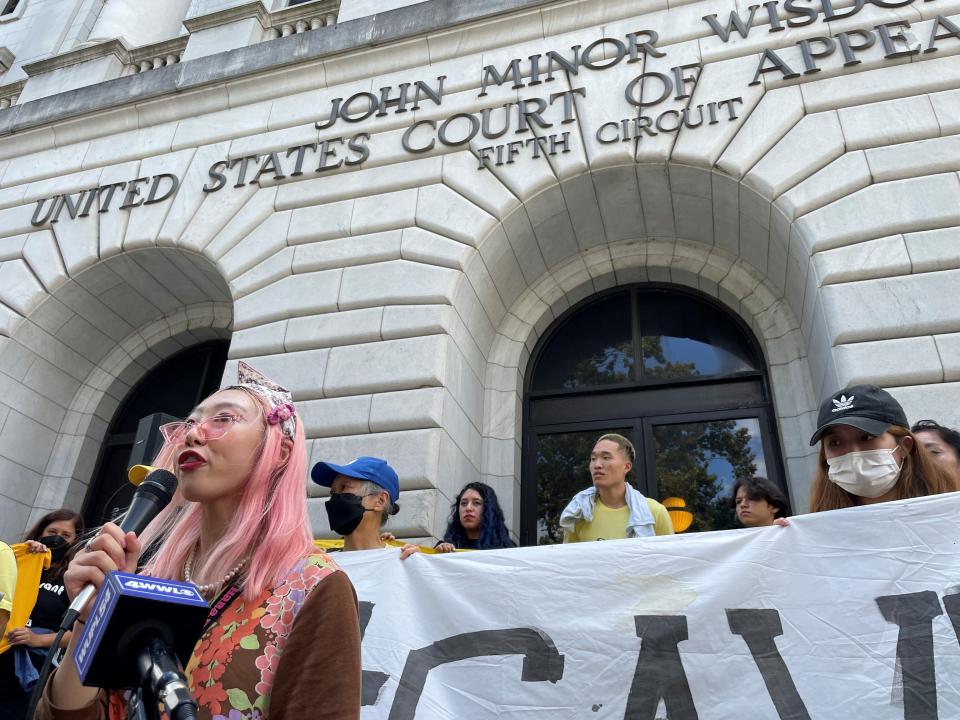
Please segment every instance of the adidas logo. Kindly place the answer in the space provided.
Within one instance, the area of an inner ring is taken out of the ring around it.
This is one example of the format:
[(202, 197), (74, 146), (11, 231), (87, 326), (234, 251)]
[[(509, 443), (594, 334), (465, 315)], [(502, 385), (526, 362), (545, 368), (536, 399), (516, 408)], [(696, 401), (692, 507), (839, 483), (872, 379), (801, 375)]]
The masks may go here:
[(833, 399), (832, 401), (835, 406), (831, 411), (835, 413), (851, 409), (853, 406), (853, 401), (855, 396), (851, 395), (848, 399), (844, 394), (838, 399)]

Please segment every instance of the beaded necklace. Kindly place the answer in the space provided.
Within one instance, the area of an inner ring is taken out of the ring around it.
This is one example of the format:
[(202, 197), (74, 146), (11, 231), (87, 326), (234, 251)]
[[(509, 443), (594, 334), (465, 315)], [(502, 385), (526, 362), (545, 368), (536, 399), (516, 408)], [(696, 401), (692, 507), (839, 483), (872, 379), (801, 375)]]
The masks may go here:
[(198, 544), (195, 544), (183, 566), (183, 577), (185, 581), (195, 584), (202, 595), (206, 596), (212, 593), (219, 588), (228, 586), (237, 576), (241, 571), (247, 562), (247, 558), (241, 559), (224, 577), (221, 581), (202, 585), (195, 583), (192, 578), (192, 571), (197, 551)]

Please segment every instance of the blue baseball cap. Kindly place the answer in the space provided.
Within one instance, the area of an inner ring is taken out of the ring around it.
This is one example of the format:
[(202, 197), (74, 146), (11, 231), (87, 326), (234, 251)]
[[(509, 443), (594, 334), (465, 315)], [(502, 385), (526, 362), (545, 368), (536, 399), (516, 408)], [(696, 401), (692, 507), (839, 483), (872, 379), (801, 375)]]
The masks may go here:
[(394, 469), (383, 459), (367, 456), (362, 456), (345, 465), (339, 465), (327, 462), (319, 462), (312, 467), (311, 476), (314, 482), (325, 487), (331, 487), (337, 475), (343, 475), (362, 480), (373, 482), (388, 492), (391, 502), (396, 503), (399, 497), (399, 481), (398, 476)]

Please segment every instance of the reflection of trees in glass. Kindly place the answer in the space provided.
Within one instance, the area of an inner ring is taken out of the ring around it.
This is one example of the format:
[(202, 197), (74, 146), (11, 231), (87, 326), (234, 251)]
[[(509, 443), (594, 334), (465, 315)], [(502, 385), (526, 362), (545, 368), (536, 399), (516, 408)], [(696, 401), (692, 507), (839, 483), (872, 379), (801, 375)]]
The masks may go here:
[(695, 366), (695, 362), (674, 362), (668, 361), (663, 346), (663, 336), (642, 336), (641, 341), (641, 348), (644, 365), (643, 370), (644, 378), (648, 380), (681, 379), (699, 376), (700, 372)]
[[(607, 347), (595, 354), (577, 362), (570, 377), (564, 381), (563, 387), (570, 389), (574, 388), (598, 386), (630, 381), (635, 360), (632, 342), (628, 339)], [(697, 377), (700, 373), (693, 362), (675, 362), (669, 361), (663, 348), (663, 336), (643, 336), (641, 340), (641, 351), (644, 362), (643, 374), (645, 379), (650, 380), (679, 379)]]
[[(678, 496), (684, 499), (695, 520), (687, 532), (734, 528), (734, 515), (723, 480), (709, 470), (711, 461), (724, 461), (731, 466), (733, 479), (756, 475), (756, 457), (749, 445), (752, 438), (749, 428), (739, 426), (736, 420), (655, 426), (653, 430), (655, 446), (655, 470), (660, 497)], [(573, 495), (590, 485), (589, 456), (596, 438), (607, 432), (616, 432), (630, 437), (629, 428), (615, 429), (541, 435), (537, 442), (537, 490), (538, 544), (551, 544), (563, 541), (558, 518)]]
[(629, 436), (629, 428), (571, 433), (560, 433), (540, 436), (537, 447), (537, 484), (538, 544), (550, 544), (562, 542), (563, 533), (559, 526), (559, 516), (574, 495), (591, 484), (589, 469), (589, 456), (596, 438), (607, 432), (615, 432)]
[(624, 382), (630, 379), (631, 371), (635, 361), (631, 340), (626, 340), (605, 348), (598, 353), (578, 361), (574, 368), (572, 375), (564, 381), (563, 387), (570, 388), (587, 387)]
[(659, 426), (654, 429), (655, 451), (655, 471), (660, 497), (678, 496), (684, 499), (695, 518), (689, 532), (734, 528), (734, 513), (722, 481), (708, 469), (711, 460), (722, 459), (731, 464), (733, 479), (751, 476), (756, 473), (755, 456), (749, 445), (752, 436), (746, 427), (738, 427), (736, 420), (692, 423)]

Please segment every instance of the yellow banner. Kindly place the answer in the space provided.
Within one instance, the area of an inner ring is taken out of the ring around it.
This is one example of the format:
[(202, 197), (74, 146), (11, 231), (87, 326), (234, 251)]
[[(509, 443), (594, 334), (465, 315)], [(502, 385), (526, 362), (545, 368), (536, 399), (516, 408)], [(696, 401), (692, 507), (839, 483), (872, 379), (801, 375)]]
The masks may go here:
[[(324, 550), (342, 550), (344, 545), (343, 539), (314, 539), (315, 546)], [(398, 540), (385, 540), (385, 546), (389, 548), (403, 548), (407, 543)], [(421, 552), (427, 554), (437, 554), (437, 551), (433, 548), (422, 546), (418, 546)]]

